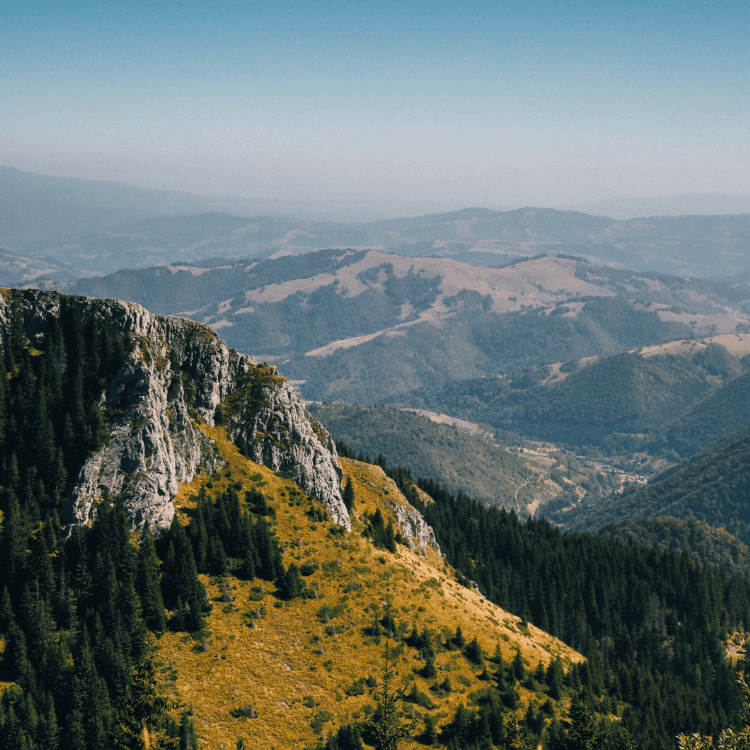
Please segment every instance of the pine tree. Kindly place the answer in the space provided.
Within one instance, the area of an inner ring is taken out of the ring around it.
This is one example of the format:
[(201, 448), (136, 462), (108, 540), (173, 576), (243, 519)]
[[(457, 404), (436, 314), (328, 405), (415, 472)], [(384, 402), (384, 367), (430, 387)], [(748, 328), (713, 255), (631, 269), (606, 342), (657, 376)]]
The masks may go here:
[(452, 640), (453, 645), (459, 650), (463, 650), (466, 644), (460, 625), (456, 627), (456, 632)]
[(473, 664), (480, 665), (483, 663), (483, 653), (480, 644), (475, 636), (469, 644), (465, 647), (464, 652), (467, 659)]
[(282, 598), (289, 600), (299, 597), (303, 592), (305, 585), (298, 567), (292, 562), (285, 573), (279, 578), (278, 585)]
[(586, 696), (582, 694), (573, 700), (570, 711), (571, 726), (568, 732), (568, 739), (567, 746), (568, 750), (598, 750), (601, 746), (603, 738), (597, 725), (595, 717), (587, 703)]
[(0, 597), (0, 632), (4, 633), (8, 633), (15, 621), (15, 617), (11, 599), (7, 584), (3, 586), (2, 594)]
[(154, 652), (152, 644), (147, 649), (145, 654), (136, 667), (127, 694), (126, 712), (128, 721), (122, 725), (124, 734), (128, 737), (138, 737), (147, 749), (151, 744), (151, 737), (171, 703), (159, 688), (158, 677), (154, 664)]
[(434, 679), (437, 675), (437, 671), (435, 663), (434, 658), (428, 656), (426, 660), (425, 664), (420, 673), (423, 678), (428, 679)]
[(348, 512), (352, 512), (355, 500), (355, 495), (352, 480), (350, 476), (347, 481), (344, 487), (343, 496), (343, 501)]
[(377, 705), (369, 724), (372, 742), (376, 750), (397, 750), (401, 740), (410, 735), (418, 720), (417, 718), (405, 720), (400, 713), (400, 705), (406, 698), (405, 688), (396, 688), (394, 684), (396, 676), (395, 666), (396, 662), (391, 658), (390, 645), (386, 643), (381, 681), (381, 685), (375, 689), (373, 695)]
[(159, 562), (156, 550), (156, 544), (147, 521), (140, 533), (138, 560), (137, 589), (140, 596), (143, 618), (150, 629), (156, 632), (163, 632), (166, 628), (166, 618), (160, 584)]
[(548, 688), (547, 692), (550, 698), (554, 700), (558, 700), (562, 697), (563, 683), (563, 669), (559, 657), (557, 657), (549, 662), (545, 678)]
[(520, 648), (517, 648), (512, 664), (513, 670), (516, 680), (520, 682), (524, 680), (526, 675), (526, 670), (523, 657)]
[(46, 701), (47, 705), (45, 713), (40, 723), (39, 740), (40, 750), (57, 750), (60, 746), (60, 733), (54, 703), (52, 696), (48, 693)]
[(504, 741), (503, 746), (504, 750), (523, 750), (525, 744), (523, 735), (515, 714), (510, 711), (504, 723)]
[(188, 711), (184, 711), (181, 716), (179, 730), (179, 750), (198, 750), (199, 746), (199, 742), (193, 721)]
[(438, 744), (438, 735), (436, 721), (434, 717), (429, 714), (425, 714), (424, 719), (424, 730), (419, 740), (424, 744), (430, 747), (436, 747)]

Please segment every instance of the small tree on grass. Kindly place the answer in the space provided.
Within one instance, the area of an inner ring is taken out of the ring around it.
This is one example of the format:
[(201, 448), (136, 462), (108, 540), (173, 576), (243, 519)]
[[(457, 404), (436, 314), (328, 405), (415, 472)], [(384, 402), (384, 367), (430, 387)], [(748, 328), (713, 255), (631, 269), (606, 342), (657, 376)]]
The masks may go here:
[(286, 572), (279, 578), (277, 583), (280, 590), (280, 594), (284, 599), (289, 600), (301, 596), (305, 588), (305, 585), (298, 567), (292, 562)]
[(351, 478), (350, 477), (344, 487), (343, 496), (343, 501), (348, 512), (351, 512), (354, 504), (355, 499), (355, 495), (353, 485)]
[(466, 647), (464, 652), (467, 659), (473, 664), (480, 665), (483, 663), (483, 653), (480, 645), (475, 635), (472, 640)]
[(412, 718), (405, 717), (400, 705), (408, 700), (405, 687), (397, 688), (395, 684), (397, 674), (395, 670), (396, 661), (391, 656), (389, 643), (386, 643), (384, 656), (381, 685), (372, 689), (372, 696), (375, 700), (377, 705), (369, 724), (367, 741), (374, 746), (376, 750), (398, 750), (401, 740), (409, 736), (419, 721), (416, 717)]

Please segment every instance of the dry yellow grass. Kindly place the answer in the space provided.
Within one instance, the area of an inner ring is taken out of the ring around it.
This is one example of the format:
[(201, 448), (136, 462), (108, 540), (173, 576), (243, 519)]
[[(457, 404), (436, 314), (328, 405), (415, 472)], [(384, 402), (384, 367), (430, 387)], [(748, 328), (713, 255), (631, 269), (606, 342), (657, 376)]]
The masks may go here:
[[(264, 601), (250, 601), (250, 594), (261, 583), (232, 580), (235, 602), (220, 604), (218, 583), (204, 579), (214, 603), (203, 644), (184, 634), (166, 634), (158, 641), (161, 656), (178, 674), (172, 690), (182, 704), (194, 708), (196, 728), (205, 748), (234, 748), (238, 737), (244, 737), (249, 747), (288, 749), (312, 744), (317, 738), (310, 721), (318, 712), (329, 711), (333, 718), (323, 730), (360, 718), (364, 704), (373, 704), (368, 695), (347, 697), (344, 690), (357, 678), (380, 673), (384, 641), (379, 644), (362, 632), (389, 604), (397, 621), (437, 631), (460, 626), (467, 640), (476, 635), (485, 651), (492, 656), (498, 643), (506, 660), (512, 659), (518, 646), (531, 668), (557, 655), (569, 662), (583, 658), (557, 640), (531, 626), (522, 628), (518, 619), (457, 584), (451, 571), (437, 553), (417, 554), (399, 545), (395, 555), (378, 549), (360, 535), (363, 513), (380, 507), (386, 518), (393, 517), (387, 502), (407, 502), (379, 468), (342, 459), (344, 473), (353, 480), (356, 500), (352, 534), (331, 535), (329, 523), (316, 523), (304, 513), (311, 503), (296, 485), (243, 458), (220, 428), (204, 430), (216, 442), (228, 467), (210, 478), (200, 477), (182, 488), (174, 503), (184, 520), (203, 481), (212, 483), (211, 494), (239, 481), (245, 490), (255, 486), (270, 498), (276, 510), (275, 530), (285, 549), (284, 564), (311, 562), (322, 567), (305, 580), (316, 589), (319, 599), (280, 602), (273, 597), (274, 586), (263, 581)], [(469, 695), (484, 684), (476, 680), (478, 670), (456, 651), (436, 655), (440, 682), (448, 675), (455, 690), (441, 698), (428, 691), (435, 680), (426, 680), (414, 673), (424, 664), (411, 648), (405, 648), (398, 667), (401, 677), (411, 679), (439, 705), (433, 712), (443, 724)], [(342, 605), (343, 612), (326, 623), (317, 615), (323, 605)], [(229, 711), (250, 704), (257, 713), (256, 719), (234, 718)], [(263, 606), (264, 612), (249, 628), (247, 613)], [(534, 696), (521, 688), (522, 704)]]

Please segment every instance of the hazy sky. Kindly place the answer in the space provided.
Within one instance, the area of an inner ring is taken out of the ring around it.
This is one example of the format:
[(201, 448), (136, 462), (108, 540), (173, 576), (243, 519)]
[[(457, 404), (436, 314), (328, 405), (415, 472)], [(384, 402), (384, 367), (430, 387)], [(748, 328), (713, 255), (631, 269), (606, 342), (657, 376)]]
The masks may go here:
[(118, 180), (148, 187), (281, 198), (438, 201), (458, 207), (586, 203), (615, 197), (691, 193), (750, 194), (750, 2), (694, 1), (504, 2), (316, 2), (148, 2), (34, 3), (3, 0), (0, 11), (0, 163), (40, 173)]

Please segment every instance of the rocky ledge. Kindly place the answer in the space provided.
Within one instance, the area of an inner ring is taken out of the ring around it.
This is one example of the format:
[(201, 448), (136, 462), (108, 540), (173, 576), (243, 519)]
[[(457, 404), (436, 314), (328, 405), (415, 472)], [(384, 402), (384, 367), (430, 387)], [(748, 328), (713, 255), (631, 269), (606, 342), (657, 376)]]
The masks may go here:
[[(103, 447), (87, 457), (61, 512), (66, 523), (90, 523), (103, 496), (122, 494), (134, 529), (148, 523), (155, 529), (168, 528), (174, 514), (172, 502), (180, 483), (191, 481), (200, 470), (210, 473), (221, 466), (217, 450), (198, 425), (225, 422), (230, 437), (251, 460), (288, 474), (309, 494), (325, 504), (334, 522), (350, 530), (350, 521), (340, 493), (341, 472), (334, 444), (328, 432), (307, 413), (298, 394), (275, 369), (228, 348), (210, 328), (194, 321), (152, 314), (138, 305), (114, 300), (67, 297), (76, 303), (84, 324), (93, 316), (114, 322), (131, 344), (129, 357), (98, 400), (111, 432)], [(59, 316), (62, 294), (33, 290), (13, 290), (14, 303), (20, 305), (28, 335), (43, 334), (50, 316)], [(0, 294), (0, 342), (7, 342), (7, 328), (10, 322), (6, 300)]]

